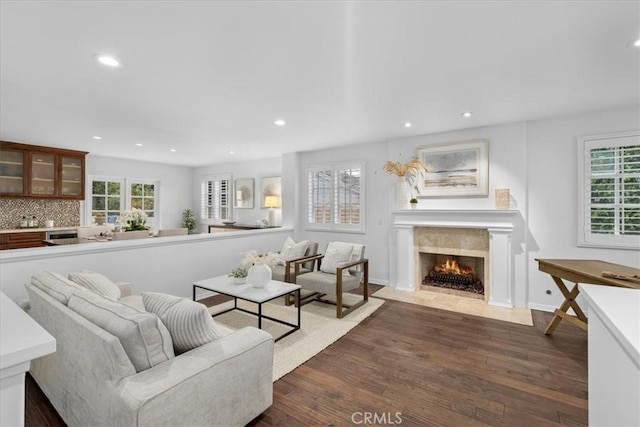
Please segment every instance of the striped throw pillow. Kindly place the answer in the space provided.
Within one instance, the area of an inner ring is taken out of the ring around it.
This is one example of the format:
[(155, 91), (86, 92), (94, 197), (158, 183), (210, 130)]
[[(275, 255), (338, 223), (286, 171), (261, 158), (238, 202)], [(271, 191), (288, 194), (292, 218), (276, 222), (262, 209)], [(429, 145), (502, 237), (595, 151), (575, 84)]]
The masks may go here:
[(84, 271), (82, 272), (69, 273), (68, 278), (72, 281), (85, 288), (99, 295), (116, 301), (120, 299), (121, 295), (120, 288), (113, 282), (102, 274), (89, 271)]
[(160, 293), (144, 292), (142, 296), (145, 308), (148, 312), (155, 313), (169, 330), (176, 353), (180, 354), (222, 337), (228, 333), (226, 328), (218, 326), (212, 318), (205, 305), (185, 298)]

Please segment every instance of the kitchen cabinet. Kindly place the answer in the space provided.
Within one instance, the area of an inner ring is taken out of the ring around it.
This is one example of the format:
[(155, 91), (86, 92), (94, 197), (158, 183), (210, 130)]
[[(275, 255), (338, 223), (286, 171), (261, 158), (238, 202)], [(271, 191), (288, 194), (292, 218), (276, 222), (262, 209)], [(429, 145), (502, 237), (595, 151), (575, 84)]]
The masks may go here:
[(45, 239), (45, 232), (18, 232), (14, 233), (0, 234), (0, 250), (9, 249), (14, 249), (29, 248), (45, 246), (43, 242)]
[(9, 197), (20, 197), (70, 199), (84, 200), (85, 174), (85, 158), (87, 152), (1, 141), (0, 146), (0, 196)]

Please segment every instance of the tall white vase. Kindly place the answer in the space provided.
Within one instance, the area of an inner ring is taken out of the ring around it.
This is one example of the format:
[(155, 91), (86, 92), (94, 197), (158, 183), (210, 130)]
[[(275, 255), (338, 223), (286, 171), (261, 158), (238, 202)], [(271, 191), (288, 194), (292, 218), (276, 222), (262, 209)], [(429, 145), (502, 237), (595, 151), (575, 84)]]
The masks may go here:
[(411, 193), (409, 184), (403, 179), (397, 182), (396, 189), (396, 209), (409, 209), (409, 201), (411, 197)]
[(251, 266), (248, 271), (247, 280), (252, 286), (257, 288), (261, 288), (267, 285), (272, 278), (272, 272), (270, 267), (266, 265), (261, 264)]

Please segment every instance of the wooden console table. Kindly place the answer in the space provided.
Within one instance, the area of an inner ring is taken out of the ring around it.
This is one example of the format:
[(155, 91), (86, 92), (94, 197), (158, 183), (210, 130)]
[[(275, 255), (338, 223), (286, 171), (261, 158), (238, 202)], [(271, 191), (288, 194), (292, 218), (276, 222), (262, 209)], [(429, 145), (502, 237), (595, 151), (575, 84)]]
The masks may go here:
[[(603, 277), (602, 272), (607, 271), (626, 276), (635, 276), (640, 277), (640, 269), (597, 260), (537, 259), (540, 271), (550, 274), (555, 283), (565, 298), (563, 304), (554, 311), (555, 315), (545, 330), (545, 334), (551, 335), (562, 319), (566, 320), (583, 329), (587, 330), (587, 319), (584, 313), (575, 300), (579, 292), (578, 283), (640, 289), (640, 283), (632, 281)], [(575, 283), (570, 291), (562, 279)], [(569, 308), (573, 309), (577, 317), (566, 314)]]

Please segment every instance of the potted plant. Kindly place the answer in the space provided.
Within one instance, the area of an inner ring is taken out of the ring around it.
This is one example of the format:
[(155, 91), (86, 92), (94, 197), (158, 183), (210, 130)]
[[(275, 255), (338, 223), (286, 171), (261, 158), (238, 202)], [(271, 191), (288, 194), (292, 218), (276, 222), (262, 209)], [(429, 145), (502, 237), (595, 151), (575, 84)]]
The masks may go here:
[(410, 205), (412, 209), (416, 209), (418, 204), (418, 199), (414, 197), (410, 199)]
[(182, 212), (183, 224), (182, 222), (183, 227), (188, 229), (188, 234), (193, 234), (194, 231), (197, 225), (197, 222), (194, 215), (192, 210), (187, 208)]
[(234, 284), (242, 284), (246, 283), (246, 279), (248, 274), (248, 270), (243, 267), (239, 267), (235, 269), (229, 274), (229, 277), (232, 277), (233, 279)]

